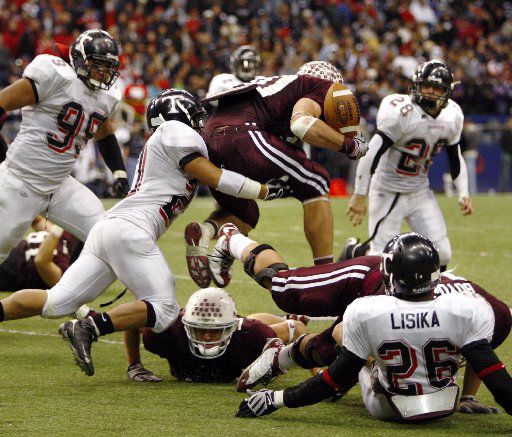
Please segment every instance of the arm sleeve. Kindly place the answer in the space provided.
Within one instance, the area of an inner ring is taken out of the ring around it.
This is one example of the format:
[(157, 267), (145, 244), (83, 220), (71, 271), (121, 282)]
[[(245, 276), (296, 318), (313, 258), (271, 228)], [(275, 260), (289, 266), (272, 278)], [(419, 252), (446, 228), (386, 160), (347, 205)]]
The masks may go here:
[(512, 379), (511, 377), (487, 341), (488, 340), (481, 340), (465, 345), (461, 350), (463, 355), (482, 381), (493, 395), (497, 403), (504, 408), (508, 414), (512, 414)]
[(102, 156), (103, 156), (105, 162), (109, 169), (113, 172), (119, 170), (126, 171), (125, 165), (119, 145), (116, 138), (114, 134), (111, 134), (97, 141), (98, 147)]
[(460, 144), (446, 146), (446, 152), (448, 157), (450, 172), (452, 179), (460, 196), (468, 197), (468, 177), (466, 165), (461, 153)]
[(344, 393), (354, 386), (358, 379), (359, 372), (364, 365), (366, 361), (361, 359), (350, 352), (343, 346), (341, 352), (331, 366), (320, 374), (313, 377), (297, 386), (285, 389), (283, 396), (284, 405), (290, 408), (295, 408), (314, 404), (333, 396), (337, 392), (342, 392)]
[(371, 177), (375, 171), (381, 156), (392, 146), (393, 141), (382, 132), (377, 131), (377, 133), (372, 138), (369, 143), (369, 149), (367, 154), (359, 160), (356, 173), (355, 186), (354, 193), (358, 195), (367, 195)]

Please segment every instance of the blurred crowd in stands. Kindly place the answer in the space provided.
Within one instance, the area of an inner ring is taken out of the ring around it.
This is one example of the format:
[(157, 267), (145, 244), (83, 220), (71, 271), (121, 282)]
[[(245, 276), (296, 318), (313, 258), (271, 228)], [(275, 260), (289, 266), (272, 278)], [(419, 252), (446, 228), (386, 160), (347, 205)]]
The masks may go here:
[(104, 28), (121, 44), (122, 73), (119, 80), (124, 94), (119, 140), (126, 146), (127, 166), (133, 164), (144, 141), (144, 103), (162, 89), (173, 87), (188, 89), (201, 97), (205, 95), (210, 80), (214, 75), (229, 71), (229, 56), (240, 44), (252, 44), (259, 50), (262, 61), (262, 75), (294, 74), (300, 65), (311, 60), (327, 60), (341, 69), (347, 83), (356, 91), (369, 132), (373, 130), (376, 113), (382, 97), (395, 92), (407, 92), (410, 78), (417, 64), (425, 59), (440, 58), (447, 62), (460, 84), (453, 89), (452, 98), (460, 104), (467, 117), (479, 114), (493, 114), (506, 126), (512, 103), (512, 1), (494, 0), (265, 0), (75, 0), (0, 0), (0, 89), (15, 80), (34, 56), (47, 51), (54, 42), (69, 44), (86, 28)]

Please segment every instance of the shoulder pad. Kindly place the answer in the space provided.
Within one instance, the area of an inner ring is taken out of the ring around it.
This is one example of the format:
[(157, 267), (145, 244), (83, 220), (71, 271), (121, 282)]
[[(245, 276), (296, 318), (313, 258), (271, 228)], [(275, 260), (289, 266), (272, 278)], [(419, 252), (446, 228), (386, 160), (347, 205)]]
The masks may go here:
[(70, 80), (77, 77), (73, 68), (67, 63), (59, 57), (46, 54), (36, 56), (32, 62), (27, 66), (23, 74), (23, 77), (27, 77), (37, 82), (52, 79), (65, 78), (63, 79)]

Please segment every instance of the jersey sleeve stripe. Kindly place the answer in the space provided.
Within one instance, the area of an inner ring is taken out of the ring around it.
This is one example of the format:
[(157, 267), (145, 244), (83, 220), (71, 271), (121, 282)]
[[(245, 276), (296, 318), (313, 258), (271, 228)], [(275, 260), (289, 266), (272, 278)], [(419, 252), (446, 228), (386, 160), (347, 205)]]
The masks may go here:
[(30, 81), (31, 86), (33, 90), (36, 102), (36, 104), (39, 103), (39, 96), (36, 85), (34, 80), (30, 78), (26, 78)]
[(490, 374), (500, 370), (505, 369), (505, 365), (500, 362), (491, 366), (490, 366), (483, 370), (478, 373), (478, 378), (482, 379)]
[(202, 157), (202, 155), (198, 152), (193, 152), (188, 155), (184, 156), (179, 162), (179, 166), (183, 169), (186, 165), (197, 158)]

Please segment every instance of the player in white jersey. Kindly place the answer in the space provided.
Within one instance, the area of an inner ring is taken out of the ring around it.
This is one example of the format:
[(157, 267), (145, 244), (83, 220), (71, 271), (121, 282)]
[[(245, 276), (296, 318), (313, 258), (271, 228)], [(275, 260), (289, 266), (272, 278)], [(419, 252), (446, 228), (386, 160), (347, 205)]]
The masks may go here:
[[(249, 45), (243, 45), (236, 49), (230, 56), (230, 67), (231, 73), (222, 73), (213, 77), (210, 83), (206, 98), (227, 90), (246, 82), (249, 82), (256, 78), (256, 75), (260, 67), (261, 61), (260, 57), (255, 48)], [(216, 100), (209, 103), (216, 107), (218, 103)]]
[(354, 193), (349, 203), (347, 214), (354, 225), (359, 225), (366, 211), (366, 197), (369, 191), (369, 239), (360, 246), (355, 239), (349, 239), (341, 257), (348, 258), (365, 254), (370, 241), (370, 254), (380, 254), (387, 241), (400, 232), (402, 222), (406, 220), (411, 229), (430, 238), (439, 249), (443, 271), (451, 258), (451, 249), (443, 216), (436, 199), (429, 187), (428, 175), (429, 167), (435, 155), (445, 148), (449, 159), (450, 172), (459, 194), (459, 202), (464, 215), (472, 214), (473, 208), (468, 192), (468, 180), (465, 162), (461, 154), (459, 145), (464, 118), (460, 107), (449, 98), (453, 81), (452, 73), (442, 61), (432, 60), (422, 64), (417, 68), (409, 95), (394, 94), (384, 98), (380, 106), (377, 117), (377, 133), (372, 137), (367, 155), (358, 163)]
[(206, 112), (192, 94), (182, 90), (166, 90), (153, 98), (148, 107), (147, 122), (152, 135), (140, 155), (135, 177), (129, 195), (106, 213), (90, 232), (81, 255), (55, 286), (49, 290), (21, 290), (0, 302), (0, 321), (39, 315), (49, 318), (60, 317), (73, 313), (83, 303), (92, 301), (118, 278), (138, 299), (121, 305), (106, 313), (99, 313), (80, 321), (74, 319), (60, 325), (59, 332), (71, 347), (77, 363), (87, 375), (94, 375), (94, 368), (90, 354), (92, 342), (102, 335), (138, 327), (149, 327), (158, 333), (168, 328), (178, 316), (180, 308), (175, 300), (174, 278), (156, 242), (178, 214), (182, 213), (193, 198), (198, 181), (232, 196), (253, 199), (259, 198), (268, 200), (289, 195), (290, 188), (279, 179), (263, 185), (234, 172), (216, 167), (209, 160), (205, 142), (196, 131), (202, 127)]
[(125, 195), (128, 188), (124, 163), (109, 120), (116, 110), (122, 94), (115, 84), (119, 69), (118, 46), (108, 33), (100, 30), (90, 30), (81, 34), (70, 48), (70, 64), (58, 56), (38, 55), (24, 70), (23, 77), (0, 92), (0, 121), (5, 111), (22, 108), (22, 122), (18, 134), (8, 149), (6, 159), (0, 166), (0, 263), (6, 258), (11, 249), (21, 240), (37, 213), (44, 212), (50, 220), (84, 241), (93, 225), (100, 219), (104, 212), (103, 204), (91, 191), (70, 176), (75, 162), (80, 151), (92, 137), (96, 140), (106, 162), (116, 177), (115, 189), (119, 195)]
[[(459, 294), (445, 294), (434, 299), (434, 290), (440, 279), (439, 253), (430, 240), (416, 233), (397, 235), (385, 247), (382, 254), (381, 271), (385, 282), (387, 295), (358, 298), (349, 305), (344, 315), (343, 326), (343, 345), (337, 359), (320, 374), (297, 386), (278, 391), (260, 390), (241, 402), (237, 416), (242, 417), (255, 417), (269, 414), (281, 407), (294, 408), (313, 404), (348, 390), (359, 380), (365, 406), (374, 417), (383, 420), (417, 420), (445, 416), (454, 412), (458, 396), (457, 377), (461, 355), (465, 358), (508, 414), (512, 414), (512, 379), (490, 346), (489, 341), (493, 334), (494, 315), (490, 306), (483, 298)], [(375, 360), (374, 373), (366, 365), (369, 356)]]

